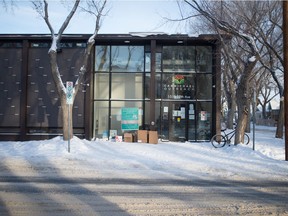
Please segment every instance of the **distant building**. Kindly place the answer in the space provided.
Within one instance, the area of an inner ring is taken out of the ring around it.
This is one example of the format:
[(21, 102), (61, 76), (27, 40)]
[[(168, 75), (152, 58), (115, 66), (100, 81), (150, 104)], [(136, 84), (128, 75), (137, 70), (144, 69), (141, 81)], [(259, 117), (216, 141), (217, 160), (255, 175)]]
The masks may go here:
[[(135, 35), (131, 34), (117, 35), (104, 35), (97, 35), (94, 54), (90, 56), (91, 66), (82, 87), (75, 100), (73, 107), (73, 126), (75, 135), (89, 139), (106, 136), (111, 132), (120, 135), (126, 130), (134, 130), (139, 128), (157, 130), (160, 137), (166, 140), (181, 141), (187, 140), (191, 141), (208, 140), (220, 127), (220, 99), (221, 91), (220, 56), (218, 40), (215, 35), (201, 35), (197, 37), (190, 37), (186, 35)], [(62, 118), (60, 108), (60, 104), (50, 70), (48, 51), (51, 42), (49, 35), (0, 35), (0, 99), (1, 103), (0, 112), (0, 140), (16, 140), (43, 139), (62, 134)], [(76, 81), (81, 63), (81, 55), (85, 48), (89, 35), (64, 35), (62, 40), (59, 61), (63, 81)]]
[(260, 110), (258, 109), (256, 113), (256, 124), (261, 125), (272, 126), (276, 126), (277, 122), (279, 117), (280, 105), (279, 99), (274, 99), (270, 101), (266, 109), (266, 113), (267, 117), (265, 118), (263, 117), (262, 110)]

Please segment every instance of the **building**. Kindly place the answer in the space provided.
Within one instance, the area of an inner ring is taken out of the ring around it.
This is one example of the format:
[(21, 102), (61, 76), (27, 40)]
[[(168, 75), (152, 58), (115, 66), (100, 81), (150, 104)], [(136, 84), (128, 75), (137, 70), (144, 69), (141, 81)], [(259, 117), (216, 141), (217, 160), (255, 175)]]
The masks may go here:
[[(180, 141), (194, 141), (207, 140), (220, 129), (220, 98), (221, 92), (220, 55), (217, 35), (201, 35), (197, 37), (190, 37), (186, 35), (176, 35), (156, 34), (146, 35), (140, 34), (106, 35), (97, 35), (94, 52), (91, 56), (91, 66), (82, 87), (82, 91), (77, 94), (73, 108), (73, 126), (75, 135), (89, 139), (106, 136), (110, 133), (121, 135), (125, 130), (146, 129), (157, 130), (159, 135), (163, 140)], [(0, 100), (2, 105), (0, 109), (0, 140), (18, 140), (41, 139), (47, 138), (62, 134), (62, 119), (60, 109), (60, 104), (50, 70), (48, 52), (51, 40), (49, 35), (0, 35)], [(63, 81), (75, 81), (81, 64), (81, 56), (86, 46), (86, 42), (90, 35), (64, 35), (59, 52), (59, 65)]]
[(280, 106), (280, 99), (275, 98), (271, 100), (266, 107), (266, 111), (265, 109), (264, 111), (262, 106), (258, 105), (257, 110), (255, 114), (256, 122), (257, 125), (273, 126), (277, 126), (278, 118), (279, 120)]

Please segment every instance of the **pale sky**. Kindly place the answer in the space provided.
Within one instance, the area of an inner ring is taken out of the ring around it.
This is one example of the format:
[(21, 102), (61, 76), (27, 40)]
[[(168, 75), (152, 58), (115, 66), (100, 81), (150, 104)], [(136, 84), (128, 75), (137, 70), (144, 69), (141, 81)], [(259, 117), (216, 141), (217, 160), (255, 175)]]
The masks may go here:
[[(185, 34), (190, 32), (189, 28), (183, 23), (170, 22), (165, 24), (163, 17), (168, 17), (174, 19), (178, 19), (180, 15), (179, 9), (177, 4), (177, 0), (108, 0), (110, 11), (107, 16), (105, 16), (100, 32), (104, 34), (138, 32), (164, 32), (170, 34), (180, 33)], [(15, 34), (27, 34), (50, 33), (43, 19), (33, 10), (32, 5), (29, 0), (17, 0), (18, 5), (13, 12), (10, 11), (6, 12), (1, 6), (0, 11), (0, 34), (4, 34), (8, 33)], [(94, 21), (91, 16), (83, 13), (78, 13), (72, 20), (65, 33), (92, 33), (94, 29)], [(50, 5), (50, 18), (56, 32), (62, 23), (64, 17), (68, 14), (68, 10), (58, 3), (59, 1), (53, 1)]]

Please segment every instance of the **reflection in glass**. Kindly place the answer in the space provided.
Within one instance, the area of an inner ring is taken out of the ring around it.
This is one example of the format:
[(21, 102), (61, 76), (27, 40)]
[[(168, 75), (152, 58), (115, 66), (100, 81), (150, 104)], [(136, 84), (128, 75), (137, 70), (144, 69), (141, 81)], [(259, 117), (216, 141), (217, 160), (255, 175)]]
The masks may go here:
[(112, 74), (112, 78), (111, 95), (112, 99), (142, 99), (143, 97), (143, 75), (138, 73), (114, 73)]
[(212, 103), (210, 102), (200, 102), (198, 103), (197, 104), (197, 112), (196, 110), (197, 116), (197, 140), (208, 140), (211, 138), (212, 124)]
[(144, 46), (112, 46), (111, 63), (111, 71), (114, 72), (143, 72), (144, 70)]
[(144, 124), (142, 129), (144, 129), (148, 130), (151, 122), (150, 119), (150, 101), (146, 101), (145, 104), (145, 108), (144, 112), (145, 110), (145, 115)]
[(145, 72), (150, 72), (151, 70), (151, 53), (145, 53)]
[(197, 72), (210, 73), (212, 72), (212, 47), (210, 46), (197, 46), (196, 49), (196, 58)]
[(94, 91), (94, 99), (108, 99), (109, 97), (109, 74), (107, 73), (95, 73)]
[(108, 72), (109, 70), (110, 61), (108, 60), (110, 59), (109, 56), (110, 51), (109, 47), (111, 46), (96, 46), (95, 53), (96, 58), (95, 61), (95, 71), (99, 71)]
[(162, 59), (162, 53), (156, 53), (156, 63), (155, 61), (156, 64), (155, 69), (156, 67), (156, 72), (161, 72), (162, 71), (161, 67)]
[(188, 122), (188, 140), (191, 141), (196, 141), (196, 135), (195, 131), (196, 132), (195, 128), (196, 118), (195, 107), (196, 109), (196, 103), (188, 103), (187, 107), (188, 111), (188, 118), (187, 116)]
[(197, 99), (201, 99), (212, 100), (212, 74), (197, 74), (197, 80), (196, 78), (197, 88)]
[(109, 114), (108, 109), (109, 111), (109, 105), (108, 101), (95, 101), (94, 104), (94, 121), (93, 128), (94, 126), (93, 134), (94, 138), (102, 138), (103, 134), (108, 133), (108, 128)]
[(150, 89), (151, 75), (150, 73), (146, 73), (145, 76), (145, 85), (144, 89), (145, 99), (149, 99), (150, 97)]
[(195, 71), (195, 47), (193, 46), (164, 46), (163, 49), (163, 56), (162, 54), (163, 60), (163, 71), (166, 72), (190, 72), (194, 73)]

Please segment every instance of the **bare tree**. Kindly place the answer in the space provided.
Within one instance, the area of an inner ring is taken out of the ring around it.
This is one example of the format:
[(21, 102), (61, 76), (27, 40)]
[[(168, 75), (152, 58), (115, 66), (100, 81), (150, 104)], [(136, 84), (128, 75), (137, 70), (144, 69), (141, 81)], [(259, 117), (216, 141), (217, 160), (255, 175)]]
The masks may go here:
[[(269, 86), (266, 88), (273, 88), (276, 83), (280, 97), (282, 99), (284, 91), (283, 80), (283, 54), (282, 25), (281, 27), (282, 19), (282, 9), (280, 1), (264, 1), (244, 2), (236, 1), (227, 5), (223, 3), (225, 9), (232, 12), (233, 16), (242, 23), (238, 28), (245, 28), (245, 32), (248, 32), (255, 40), (260, 54), (259, 63), (262, 65), (256, 64), (257, 68), (262, 71), (259, 75), (255, 72), (253, 88), (257, 87), (256, 93), (261, 93), (262, 88), (260, 84), (267, 78), (266, 73), (268, 71), (274, 82), (269, 82)], [(280, 112), (277, 124), (277, 128), (275, 136), (277, 138), (283, 138), (284, 112), (283, 100), (280, 100)], [(233, 8), (237, 8), (237, 10), (233, 10)]]
[[(262, 108), (262, 115), (264, 119), (266, 119), (270, 116), (267, 115), (267, 107), (270, 102), (278, 95), (277, 86), (275, 86), (275, 84), (272, 80), (271, 78), (271, 74), (266, 72), (264, 76), (265, 76), (265, 79), (260, 79), (259, 88), (259, 96), (262, 98), (258, 100), (258, 101)], [(274, 88), (273, 86), (274, 85)]]
[(277, 127), (275, 137), (278, 138), (283, 138), (284, 120), (284, 106), (283, 102), (284, 92), (283, 78), (284, 70), (283, 47), (283, 31), (281, 23), (282, 23), (282, 3), (279, 1), (273, 1), (269, 2), (266, 2), (266, 6), (264, 19), (255, 26), (255, 35), (258, 43), (263, 45), (265, 48), (261, 54), (260, 62), (266, 70), (268, 70), (277, 86), (280, 97), (280, 104), (279, 117), (277, 123)]
[[(68, 135), (73, 136), (73, 129), (72, 118), (70, 118), (70, 122), (68, 122), (68, 111), (72, 114), (72, 106), (68, 106), (66, 103), (67, 98), (66, 93), (66, 88), (60, 75), (60, 72), (57, 60), (59, 55), (60, 43), (65, 30), (69, 24), (76, 11), (80, 6), (80, 0), (75, 0), (72, 8), (64, 21), (61, 26), (58, 32), (56, 32), (51, 23), (49, 17), (49, 5), (46, 0), (40, 1), (32, 1), (35, 10), (37, 11), (44, 20), (50, 31), (51, 35), (51, 39), (52, 43), (48, 53), (49, 54), (52, 76), (56, 86), (58, 94), (60, 98), (63, 118), (63, 139), (66, 140), (70, 138)], [(94, 32), (88, 40), (87, 42), (87, 46), (83, 55), (83, 60), (82, 65), (80, 68), (78, 79), (76, 80), (73, 91), (73, 101), (78, 92), (81, 83), (83, 83), (85, 74), (86, 74), (90, 56), (92, 50), (95, 42), (95, 38), (97, 35), (101, 25), (101, 21), (104, 14), (104, 10), (106, 5), (107, 0), (95, 1), (97, 0), (93, 0), (89, 1), (85, 1), (88, 3), (85, 9), (81, 7), (84, 10), (95, 16), (95, 25)]]
[(214, 25), (218, 29), (236, 37), (244, 41), (247, 48), (245, 46), (246, 52), (246, 57), (242, 59), (244, 64), (241, 75), (240, 79), (238, 80), (236, 94), (236, 98), (238, 110), (238, 123), (236, 128), (235, 139), (235, 144), (243, 143), (244, 139), (244, 135), (249, 118), (250, 96), (251, 96), (250, 87), (250, 82), (253, 75), (253, 70), (256, 64), (259, 59), (258, 49), (252, 36), (251, 35), (241, 31), (241, 28), (238, 28), (222, 20), (221, 20), (214, 16), (207, 10), (200, 6), (196, 0), (185, 0), (185, 2), (195, 10), (197, 11)]
[(6, 10), (8, 10), (8, 8), (13, 7), (15, 3), (14, 0), (8, 0), (10, 1), (5, 0), (1, 0), (0, 3), (1, 5), (2, 3), (3, 8)]
[[(234, 125), (235, 114), (237, 109), (236, 96), (237, 83), (239, 83), (239, 79), (240, 79), (243, 68), (243, 62), (242, 60), (243, 50), (239, 44), (239, 40), (235, 40), (238, 38), (231, 38), (231, 42), (228, 42), (221, 40), (222, 45), (223, 67), (226, 70), (222, 70), (223, 74), (223, 80), (222, 78), (223, 87), (227, 101), (228, 109), (227, 122), (227, 126), (229, 129), (233, 129)], [(220, 37), (221, 39), (221, 34)]]

